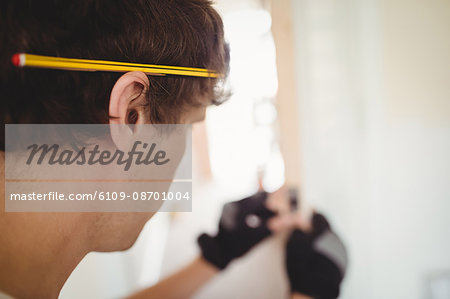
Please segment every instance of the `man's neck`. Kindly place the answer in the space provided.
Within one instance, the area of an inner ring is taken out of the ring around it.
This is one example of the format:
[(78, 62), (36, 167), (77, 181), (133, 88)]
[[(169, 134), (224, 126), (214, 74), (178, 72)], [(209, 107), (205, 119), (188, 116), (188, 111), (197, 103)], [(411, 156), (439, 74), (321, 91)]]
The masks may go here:
[(48, 243), (44, 235), (40, 241), (34, 240), (34, 245), (28, 244), (19, 239), (12, 241), (11, 238), (4, 238), (3, 230), (0, 242), (1, 246), (0, 253), (0, 289), (8, 294), (18, 298), (57, 298), (62, 287), (70, 274), (85, 254), (74, 255), (70, 244), (62, 244)]
[(5, 213), (4, 196), (5, 192), (4, 152), (1, 152), (0, 163), (1, 174), (0, 191), (0, 290), (14, 297), (21, 298), (57, 298), (62, 287), (70, 274), (76, 266), (87, 253), (85, 240), (82, 227), (76, 229), (69, 223), (76, 223), (73, 219), (77, 216), (69, 213), (65, 215), (61, 213)]

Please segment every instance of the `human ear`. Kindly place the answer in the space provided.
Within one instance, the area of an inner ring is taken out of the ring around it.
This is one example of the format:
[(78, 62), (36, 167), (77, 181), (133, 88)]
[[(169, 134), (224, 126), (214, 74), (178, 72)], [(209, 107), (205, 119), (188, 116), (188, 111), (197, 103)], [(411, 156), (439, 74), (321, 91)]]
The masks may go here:
[(123, 125), (132, 124), (143, 124), (151, 122), (146, 115), (147, 100), (146, 96), (149, 86), (148, 76), (141, 72), (133, 72), (128, 72), (121, 76), (116, 82), (111, 92), (109, 106), (110, 124), (119, 124)]
[(150, 115), (146, 111), (148, 104), (146, 96), (149, 86), (149, 81), (147, 76), (141, 72), (127, 72), (117, 80), (111, 92), (109, 106), (109, 111), (110, 121), (109, 119), (111, 137), (117, 148), (125, 150), (133, 138), (134, 133), (139, 130), (139, 126), (133, 126), (150, 123), (150, 119), (145, 115)]

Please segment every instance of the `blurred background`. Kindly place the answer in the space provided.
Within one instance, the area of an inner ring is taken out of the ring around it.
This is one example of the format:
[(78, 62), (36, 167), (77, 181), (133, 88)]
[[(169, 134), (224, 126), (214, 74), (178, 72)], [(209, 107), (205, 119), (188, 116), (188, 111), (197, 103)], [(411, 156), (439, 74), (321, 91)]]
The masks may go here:
[[(60, 298), (120, 298), (140, 288), (151, 285), (186, 264), (199, 254), (195, 240), (202, 231), (215, 232), (223, 203), (253, 194), (261, 183), (267, 191), (273, 191), (285, 182), (298, 188), (301, 199), (324, 213), (345, 242), (349, 250), (350, 266), (343, 284), (341, 298), (426, 298), (437, 299), (450, 298), (450, 0), (218, 0), (216, 6), (223, 18), (231, 52), (231, 70), (228, 85), (234, 94), (229, 101), (208, 111), (206, 121), (195, 126), (193, 133), (193, 209), (191, 213), (159, 213), (149, 221), (134, 247), (125, 253), (90, 253), (72, 274), (61, 292)], [(233, 264), (199, 291), (195, 298), (279, 298), (286, 290), (285, 277), (269, 275), (278, 257), (267, 252), (283, 251), (274, 243), (269, 251), (256, 250)]]

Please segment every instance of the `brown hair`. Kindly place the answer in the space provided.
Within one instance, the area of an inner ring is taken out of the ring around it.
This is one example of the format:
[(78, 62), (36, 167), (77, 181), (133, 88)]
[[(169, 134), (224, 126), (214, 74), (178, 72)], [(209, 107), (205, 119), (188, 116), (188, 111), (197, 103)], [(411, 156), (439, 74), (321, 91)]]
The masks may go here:
[[(70, 71), (18, 68), (13, 67), (10, 61), (12, 55), (17, 52), (73, 58), (100, 59), (141, 63), (198, 67), (212, 69), (224, 74), (228, 72), (229, 53), (224, 37), (222, 20), (208, 0), (136, 0), (128, 1), (94, 0), (64, 1), (59, 0), (29, 1), (6, 0), (0, 3), (0, 96), (3, 104), (5, 123), (106, 123), (108, 119), (108, 106), (110, 92), (120, 73)], [(199, 105), (198, 96), (208, 96), (214, 104), (221, 101), (217, 79), (175, 76), (149, 77), (150, 85), (148, 96), (150, 119), (156, 123), (176, 123), (185, 107)]]

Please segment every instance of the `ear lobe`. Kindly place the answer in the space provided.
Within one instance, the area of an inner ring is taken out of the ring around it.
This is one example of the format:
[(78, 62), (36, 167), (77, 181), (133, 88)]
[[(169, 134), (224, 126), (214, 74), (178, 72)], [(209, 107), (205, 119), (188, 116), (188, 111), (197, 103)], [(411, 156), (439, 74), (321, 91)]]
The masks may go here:
[(145, 118), (146, 93), (149, 87), (149, 81), (147, 76), (141, 72), (127, 72), (117, 80), (111, 92), (110, 99), (109, 108), (110, 124), (129, 124), (131, 120), (135, 123), (147, 123), (151, 120)]

